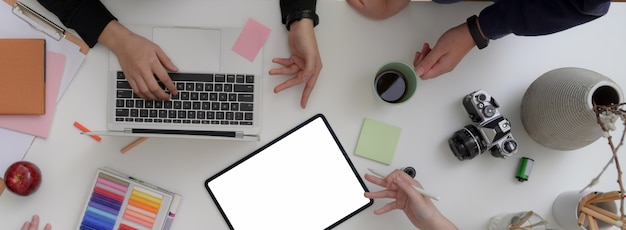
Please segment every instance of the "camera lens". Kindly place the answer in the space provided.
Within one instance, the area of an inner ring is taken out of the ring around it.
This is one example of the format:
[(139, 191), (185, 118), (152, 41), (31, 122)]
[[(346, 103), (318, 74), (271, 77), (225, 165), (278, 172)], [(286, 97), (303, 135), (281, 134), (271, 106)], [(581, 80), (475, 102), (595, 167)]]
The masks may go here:
[(483, 151), (484, 147), (480, 138), (482, 138), (475, 126), (470, 125), (466, 125), (463, 129), (456, 131), (453, 135), (448, 141), (449, 146), (452, 151), (457, 158), (461, 161), (471, 159)]

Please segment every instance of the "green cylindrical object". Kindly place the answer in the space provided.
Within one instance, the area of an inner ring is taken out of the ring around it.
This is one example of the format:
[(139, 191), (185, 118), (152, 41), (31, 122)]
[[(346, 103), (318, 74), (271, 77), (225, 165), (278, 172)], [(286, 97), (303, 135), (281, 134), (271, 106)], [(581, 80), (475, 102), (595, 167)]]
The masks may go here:
[(526, 157), (522, 157), (520, 160), (520, 163), (516, 174), (516, 178), (521, 182), (527, 181), (528, 179), (534, 163), (534, 160)]

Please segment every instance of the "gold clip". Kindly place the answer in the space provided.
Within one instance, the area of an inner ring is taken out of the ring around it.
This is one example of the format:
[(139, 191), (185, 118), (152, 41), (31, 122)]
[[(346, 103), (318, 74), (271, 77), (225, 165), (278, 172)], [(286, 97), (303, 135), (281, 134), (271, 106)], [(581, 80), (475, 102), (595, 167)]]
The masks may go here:
[(33, 28), (44, 33), (58, 41), (65, 37), (65, 29), (64, 29), (43, 16), (30, 8), (21, 2), (17, 1), (13, 8), (13, 13), (20, 18), (28, 23)]

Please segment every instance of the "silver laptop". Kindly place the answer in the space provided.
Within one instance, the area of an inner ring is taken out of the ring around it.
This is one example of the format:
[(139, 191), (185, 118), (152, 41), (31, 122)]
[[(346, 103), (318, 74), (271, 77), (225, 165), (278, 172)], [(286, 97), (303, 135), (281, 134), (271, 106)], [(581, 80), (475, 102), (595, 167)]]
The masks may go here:
[(127, 26), (130, 30), (151, 40), (160, 46), (180, 71), (169, 74), (178, 90), (178, 95), (166, 101), (143, 100), (133, 93), (124, 76), (116, 56), (110, 52), (109, 64), (110, 76), (107, 100), (107, 132), (94, 132), (102, 135), (164, 137), (239, 140), (258, 141), (260, 129), (262, 62), (262, 49), (252, 63), (235, 52), (232, 48), (240, 33), (242, 28), (205, 28), (142, 26)]

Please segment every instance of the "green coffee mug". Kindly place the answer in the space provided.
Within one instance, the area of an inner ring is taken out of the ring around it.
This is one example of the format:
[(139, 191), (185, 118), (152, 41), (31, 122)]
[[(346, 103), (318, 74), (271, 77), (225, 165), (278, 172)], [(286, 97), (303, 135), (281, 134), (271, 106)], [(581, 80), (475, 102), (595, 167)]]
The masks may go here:
[(417, 86), (417, 76), (413, 67), (401, 62), (391, 62), (384, 65), (379, 69), (374, 77), (373, 87), (376, 97), (386, 103), (397, 104), (402, 103), (411, 98), (415, 91)]

